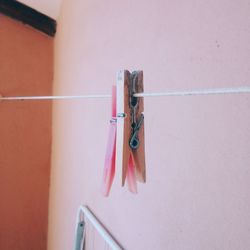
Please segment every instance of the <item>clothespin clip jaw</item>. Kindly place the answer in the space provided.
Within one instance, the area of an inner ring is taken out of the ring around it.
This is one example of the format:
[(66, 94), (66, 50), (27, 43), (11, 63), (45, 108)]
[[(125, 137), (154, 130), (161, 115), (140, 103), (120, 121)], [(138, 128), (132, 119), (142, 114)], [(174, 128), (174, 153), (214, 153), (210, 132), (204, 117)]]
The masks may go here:
[(133, 164), (135, 167), (136, 179), (141, 182), (146, 182), (145, 157), (144, 128), (144, 117), (143, 113), (144, 109), (144, 105), (143, 98), (139, 98), (134, 96), (135, 93), (139, 93), (143, 92), (143, 71), (135, 71), (131, 73), (126, 70), (118, 72), (117, 81), (117, 131), (116, 154), (116, 168), (120, 176), (122, 186), (124, 186), (128, 168), (129, 158), (131, 155)]

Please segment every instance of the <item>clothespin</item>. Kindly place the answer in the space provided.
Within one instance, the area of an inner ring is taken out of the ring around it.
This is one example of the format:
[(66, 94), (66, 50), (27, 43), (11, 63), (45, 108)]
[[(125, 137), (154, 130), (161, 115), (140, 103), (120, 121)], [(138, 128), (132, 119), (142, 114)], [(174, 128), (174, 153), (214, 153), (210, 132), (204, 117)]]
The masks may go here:
[(144, 114), (143, 116), (144, 107), (143, 98), (134, 97), (134, 94), (137, 93), (143, 92), (143, 71), (135, 71), (131, 73), (126, 70), (118, 72), (117, 81), (117, 130), (116, 153), (116, 169), (119, 175), (122, 186), (124, 186), (126, 178), (129, 172), (129, 166), (134, 165), (135, 169), (136, 180), (142, 182), (146, 182), (145, 154), (144, 131)]

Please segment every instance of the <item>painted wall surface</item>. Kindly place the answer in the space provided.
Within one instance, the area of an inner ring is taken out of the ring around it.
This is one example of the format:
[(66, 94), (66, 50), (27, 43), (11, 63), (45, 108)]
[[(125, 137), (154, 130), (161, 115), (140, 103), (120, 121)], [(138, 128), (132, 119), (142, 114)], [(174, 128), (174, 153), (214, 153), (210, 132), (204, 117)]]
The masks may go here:
[[(249, 191), (250, 185), (250, 96), (246, 94), (241, 95), (145, 98), (145, 122), (147, 177), (147, 184), (140, 184), (138, 196), (131, 194), (115, 180), (110, 197), (106, 198), (102, 197), (100, 190), (111, 104), (110, 99), (78, 100), (55, 102), (53, 116), (52, 174), (51, 178), (48, 250), (71, 250), (74, 243), (74, 232), (76, 212), (79, 204), (87, 204), (125, 249), (134, 250), (181, 250), (223, 250), (250, 250), (250, 195)], [(119, 69), (140, 69), (144, 70), (146, 92), (154, 92), (200, 88), (250, 86), (250, 2), (243, 0), (237, 1), (217, 0), (197, 1), (167, 1), (163, 0), (135, 1), (92, 1), (64, 1), (59, 21), (58, 30), (55, 43), (55, 71), (54, 94), (102, 94), (111, 93), (111, 85), (115, 83), (116, 73)], [(105, 246), (90, 249), (105, 249)]]
[[(2, 101), (0, 105), (0, 213), (0, 250), (42, 250), (46, 249), (48, 216), (48, 200), (50, 167), (51, 137), (51, 119), (52, 107), (51, 102), (43, 101), (25, 101), (13, 102)], [(52, 91), (53, 61), (53, 39), (21, 23), (0, 15), (0, 93), (5, 96), (51, 95)]]

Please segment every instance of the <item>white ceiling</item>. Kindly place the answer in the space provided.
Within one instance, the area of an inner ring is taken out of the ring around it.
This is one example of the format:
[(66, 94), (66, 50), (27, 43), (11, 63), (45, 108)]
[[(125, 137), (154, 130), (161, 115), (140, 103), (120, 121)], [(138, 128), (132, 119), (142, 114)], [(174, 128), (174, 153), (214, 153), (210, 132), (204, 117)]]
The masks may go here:
[(59, 15), (60, 7), (62, 0), (18, 0), (18, 1), (23, 3), (28, 6), (54, 19), (57, 19)]

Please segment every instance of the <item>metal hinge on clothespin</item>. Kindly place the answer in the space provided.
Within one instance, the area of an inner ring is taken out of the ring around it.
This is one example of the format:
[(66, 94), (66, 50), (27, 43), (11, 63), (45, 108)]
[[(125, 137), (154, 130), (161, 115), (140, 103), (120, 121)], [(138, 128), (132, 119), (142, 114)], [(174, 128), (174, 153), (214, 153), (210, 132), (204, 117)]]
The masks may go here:
[(134, 94), (143, 92), (143, 71), (135, 71), (131, 73), (126, 70), (122, 71), (119, 71), (117, 79), (117, 131), (116, 154), (116, 169), (120, 175), (122, 186), (126, 183), (125, 182), (128, 166), (129, 158), (131, 154), (133, 162), (135, 166), (136, 174), (136, 178), (138, 181), (145, 182), (146, 180), (145, 158), (144, 127), (144, 114), (143, 116), (144, 106), (143, 97), (135, 97)]

